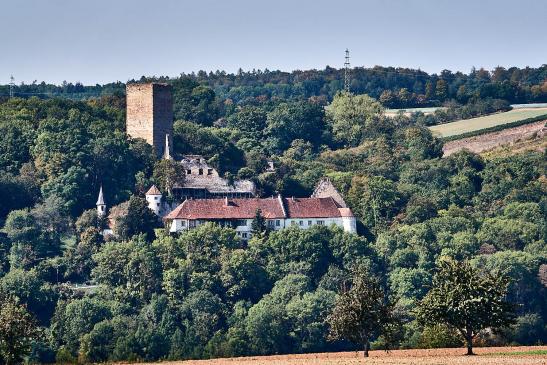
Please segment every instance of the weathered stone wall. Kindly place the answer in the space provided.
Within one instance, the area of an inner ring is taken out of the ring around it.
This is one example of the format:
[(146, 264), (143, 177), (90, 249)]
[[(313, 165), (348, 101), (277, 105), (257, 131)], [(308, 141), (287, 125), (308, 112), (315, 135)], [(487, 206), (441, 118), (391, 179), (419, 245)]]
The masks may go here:
[(128, 84), (126, 88), (127, 115), (126, 118), (126, 130), (128, 135), (134, 138), (143, 138), (154, 147), (159, 157), (163, 155), (165, 144), (165, 135), (168, 134), (172, 140), (173, 111), (171, 87), (167, 84), (153, 83), (148, 83), (144, 84)]
[(127, 107), (126, 112), (126, 130), (128, 135), (134, 138), (144, 138), (149, 144), (153, 145), (153, 93), (152, 84), (128, 84), (126, 87), (126, 103)]

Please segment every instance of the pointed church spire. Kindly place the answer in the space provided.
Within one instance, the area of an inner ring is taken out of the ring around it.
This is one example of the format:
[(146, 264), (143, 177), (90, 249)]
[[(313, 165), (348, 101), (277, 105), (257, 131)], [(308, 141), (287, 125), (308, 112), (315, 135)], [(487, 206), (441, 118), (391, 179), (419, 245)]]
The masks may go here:
[(102, 185), (101, 185), (98, 198), (96, 205), (103, 205), (105, 204), (104, 199)]
[(169, 134), (166, 134), (165, 137), (166, 137), (165, 140), (164, 158), (165, 159), (169, 160), (172, 159), (170, 151), (170, 138)]
[(106, 213), (106, 206), (103, 193), (102, 185), (101, 185), (97, 202), (96, 204), (97, 208), (97, 215), (100, 216), (104, 216)]

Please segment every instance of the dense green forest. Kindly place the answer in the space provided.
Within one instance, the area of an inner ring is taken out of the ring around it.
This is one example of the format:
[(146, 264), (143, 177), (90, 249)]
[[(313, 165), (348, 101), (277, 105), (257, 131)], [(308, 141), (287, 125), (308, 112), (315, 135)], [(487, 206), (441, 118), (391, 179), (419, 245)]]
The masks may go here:
[[(547, 246), (546, 153), (532, 152), (488, 160), (466, 151), (442, 159), (442, 141), (433, 137), (423, 122), (400, 114), (390, 119), (383, 114), (385, 94), (404, 88), (411, 94), (426, 96), (423, 102), (411, 101), (405, 105), (432, 105), (454, 98), (467, 105), (470, 99), (497, 98), (512, 102), (547, 101), (547, 66), (538, 69), (478, 70), (469, 75), (444, 73), (436, 77), (412, 70), (378, 68), (352, 70), (354, 94), (340, 93), (341, 72), (333, 69), (292, 73), (268, 72), (199, 74), (172, 79), (175, 106), (174, 147), (176, 154), (202, 154), (228, 178), (252, 178), (262, 195), (308, 196), (319, 179), (327, 175), (339, 189), (358, 219), (358, 236), (332, 227), (295, 228), (257, 234), (246, 244), (230, 229), (208, 224), (176, 236), (168, 235), (147, 209), (142, 195), (152, 182), (161, 184), (169, 170), (144, 141), (126, 138), (123, 84), (77, 88), (83, 99), (18, 97), (0, 102), (0, 300), (13, 300), (35, 318), (39, 334), (34, 336), (27, 359), (31, 362), (177, 359), (355, 349), (355, 345), (342, 339), (329, 340), (327, 318), (335, 305), (341, 287), (357, 271), (374, 278), (394, 304), (401, 324), (391, 338), (399, 348), (462, 345), (454, 329), (417, 322), (415, 308), (435, 284), (433, 278), (442, 257), (468, 262), (475, 270), (508, 277), (508, 300), (515, 305), (515, 323), (476, 339), (482, 344), (547, 343)], [(97, 217), (93, 207), (101, 184), (109, 207), (122, 204), (125, 211), (118, 238), (106, 241), (100, 233), (105, 222)], [(62, 94), (65, 86), (31, 85), (18, 87), (17, 92), (43, 91)], [(267, 159), (274, 159), (275, 172), (266, 172)], [(386, 338), (375, 338), (372, 346), (381, 347)], [(84, 290), (75, 284), (96, 284)], [(7, 318), (14, 310), (0, 313)]]

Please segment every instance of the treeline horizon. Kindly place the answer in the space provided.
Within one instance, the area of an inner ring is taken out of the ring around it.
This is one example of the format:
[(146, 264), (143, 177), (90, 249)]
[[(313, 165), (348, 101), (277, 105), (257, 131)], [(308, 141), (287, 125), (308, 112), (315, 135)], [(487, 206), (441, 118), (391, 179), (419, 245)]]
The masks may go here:
[[(455, 72), (446, 69), (437, 74), (411, 68), (375, 66), (371, 68), (355, 67), (350, 70), (351, 78), (350, 90), (356, 94), (367, 94), (380, 100), (385, 107), (415, 107), (438, 106), (450, 100), (455, 100), (465, 105), (469, 100), (489, 98), (503, 99), (511, 103), (547, 102), (547, 64), (537, 67), (512, 67), (506, 68), (499, 66), (491, 70), (472, 68), (469, 73)], [(125, 85), (129, 83), (154, 81), (172, 83), (185, 79), (189, 79), (212, 89), (219, 101), (241, 105), (255, 104), (277, 99), (292, 100), (313, 99), (318, 102), (329, 103), (336, 93), (343, 90), (345, 69), (327, 66), (323, 69), (285, 71), (257, 70), (244, 71), (240, 68), (235, 74), (219, 70), (182, 73), (178, 76), (143, 76), (139, 79), (131, 79), (124, 83), (120, 81), (102, 84), (86, 85), (64, 81), (60, 85), (35, 81), (30, 84), (21, 83), (14, 86), (14, 96), (26, 98), (34, 96), (42, 98), (61, 97), (77, 100), (116, 95), (125, 95)], [(0, 98), (9, 97), (9, 84), (0, 85)]]

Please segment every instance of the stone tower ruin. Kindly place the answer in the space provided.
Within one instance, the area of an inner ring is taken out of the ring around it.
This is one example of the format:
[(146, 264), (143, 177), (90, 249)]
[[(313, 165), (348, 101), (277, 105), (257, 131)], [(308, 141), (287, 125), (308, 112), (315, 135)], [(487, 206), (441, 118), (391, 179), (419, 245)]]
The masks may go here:
[(166, 144), (166, 137), (172, 139), (173, 117), (173, 106), (171, 86), (163, 83), (145, 83), (143, 84), (127, 84), (126, 89), (126, 102), (127, 106), (126, 121), (126, 130), (128, 135), (133, 138), (142, 138), (152, 145), (159, 157), (165, 154), (166, 145), (171, 146), (172, 142)]

